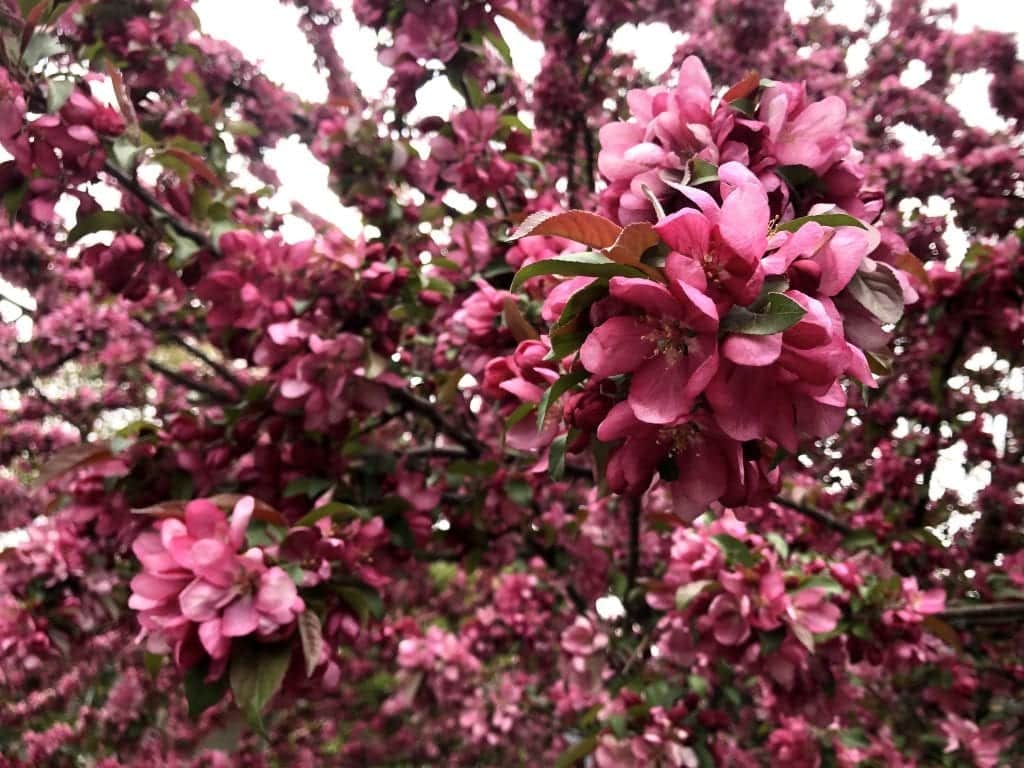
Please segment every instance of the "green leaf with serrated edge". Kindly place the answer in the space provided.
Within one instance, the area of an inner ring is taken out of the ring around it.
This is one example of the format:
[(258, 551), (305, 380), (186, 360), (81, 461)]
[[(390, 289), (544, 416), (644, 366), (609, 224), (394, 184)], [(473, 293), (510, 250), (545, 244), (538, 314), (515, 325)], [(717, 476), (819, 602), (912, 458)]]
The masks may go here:
[(573, 744), (560, 754), (555, 763), (555, 768), (570, 768), (589, 755), (595, 750), (598, 744), (598, 739), (597, 735), (591, 735), (581, 739)]
[(719, 547), (729, 562), (747, 567), (752, 567), (756, 562), (755, 556), (742, 541), (728, 534), (718, 534), (711, 537)]
[(798, 230), (805, 224), (812, 222), (825, 226), (833, 227), (846, 226), (867, 229), (865, 225), (855, 217), (842, 213), (827, 213), (800, 217), (776, 226), (775, 231), (781, 231), (794, 232)]
[(237, 705), (253, 728), (266, 738), (267, 735), (261, 716), (266, 705), (280, 689), (291, 660), (291, 647), (286, 644), (237, 643), (233, 646), (229, 674), (231, 689)]
[(73, 229), (68, 234), (68, 242), (74, 242), (86, 235), (101, 231), (123, 231), (129, 229), (135, 221), (133, 217), (118, 211), (98, 211), (80, 218)]
[(569, 390), (584, 380), (589, 374), (584, 370), (563, 375), (546, 391), (542, 397), (537, 409), (537, 425), (539, 430), (543, 428), (544, 422), (549, 409), (556, 402)]
[(513, 292), (519, 289), (526, 280), (541, 275), (608, 277), (618, 276), (633, 277), (645, 277), (644, 273), (636, 268), (617, 263), (602, 254), (590, 252), (565, 254), (556, 258), (540, 260), (524, 267), (516, 273), (510, 288)]
[(189, 716), (193, 719), (197, 719), (205, 710), (219, 702), (223, 697), (227, 687), (223, 679), (207, 683), (204, 679), (206, 664), (200, 666), (192, 667), (185, 672), (184, 679), (184, 689), (188, 706)]
[(690, 582), (679, 587), (676, 592), (675, 597), (675, 609), (681, 612), (713, 582), (711, 580), (703, 579)]
[(734, 307), (721, 319), (720, 330), (748, 335), (770, 335), (784, 331), (797, 323), (807, 312), (793, 300), (781, 293), (769, 293), (762, 307), (756, 312), (740, 307)]
[(552, 442), (549, 451), (549, 465), (548, 469), (550, 478), (555, 481), (559, 480), (563, 477), (565, 468), (565, 456), (568, 438), (568, 433), (564, 433), (557, 436)]

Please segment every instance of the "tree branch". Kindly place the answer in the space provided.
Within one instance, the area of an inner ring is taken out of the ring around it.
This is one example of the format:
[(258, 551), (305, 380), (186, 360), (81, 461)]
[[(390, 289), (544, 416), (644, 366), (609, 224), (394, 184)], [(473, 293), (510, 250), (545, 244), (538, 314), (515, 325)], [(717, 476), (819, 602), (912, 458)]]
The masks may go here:
[(998, 602), (985, 604), (970, 604), (950, 606), (936, 616), (950, 623), (967, 624), (977, 624), (1006, 623), (1024, 620), (1024, 602)]
[(225, 365), (213, 359), (199, 348), (188, 341), (184, 338), (177, 335), (171, 335), (170, 341), (188, 352), (203, 362), (230, 383), (235, 390), (240, 394), (246, 391), (246, 385)]
[(148, 360), (146, 365), (169, 380), (187, 389), (206, 395), (219, 404), (230, 405), (238, 402), (235, 398), (222, 391), (200, 382), (196, 381), (153, 360)]
[(424, 416), (441, 432), (447, 435), (465, 448), (469, 458), (475, 458), (483, 453), (484, 446), (470, 433), (449, 420), (430, 402), (420, 398), (403, 388), (386, 385), (395, 399), (409, 410)]
[(208, 236), (192, 228), (173, 214), (148, 191), (141, 186), (136, 179), (127, 174), (108, 159), (104, 162), (104, 170), (118, 181), (122, 186), (150, 208), (155, 213), (166, 220), (169, 225), (178, 235), (191, 240), (201, 247), (207, 248), (216, 253), (218, 250)]
[(844, 522), (832, 517), (826, 513), (821, 511), (792, 501), (776, 495), (773, 499), (774, 503), (799, 513), (804, 516), (845, 535), (853, 533), (856, 530)]

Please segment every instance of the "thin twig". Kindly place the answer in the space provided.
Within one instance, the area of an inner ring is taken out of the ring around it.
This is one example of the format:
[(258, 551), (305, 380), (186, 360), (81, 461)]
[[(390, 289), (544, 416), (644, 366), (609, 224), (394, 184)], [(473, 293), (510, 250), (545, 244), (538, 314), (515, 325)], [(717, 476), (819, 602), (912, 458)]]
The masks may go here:
[(804, 516), (845, 535), (853, 533), (855, 529), (844, 522), (832, 517), (826, 513), (821, 511), (792, 501), (780, 496), (774, 496), (773, 501), (777, 504), (797, 512)]
[(484, 447), (472, 434), (455, 424), (443, 415), (432, 403), (417, 396), (403, 388), (388, 386), (389, 390), (395, 399), (408, 410), (418, 413), (426, 418), (441, 432), (447, 435), (464, 447), (470, 458), (478, 457), (483, 451)]
[(178, 235), (191, 240), (200, 246), (217, 252), (217, 248), (208, 236), (194, 229), (173, 214), (148, 191), (141, 186), (136, 179), (128, 175), (108, 159), (104, 164), (104, 170), (116, 179), (121, 185), (149, 207), (153, 212), (165, 219), (169, 225)]
[(206, 364), (231, 384), (234, 389), (240, 394), (246, 391), (246, 385), (226, 366), (208, 355), (201, 349), (184, 338), (176, 335), (171, 335), (170, 341), (182, 348)]
[(153, 360), (147, 360), (147, 366), (171, 381), (187, 389), (206, 395), (216, 402), (225, 405), (237, 403), (235, 398), (222, 391), (209, 386), (202, 382), (196, 381)]
[(947, 607), (944, 611), (935, 615), (943, 620), (962, 624), (1003, 623), (1024, 620), (1024, 602), (995, 602), (997, 603), (954, 605)]

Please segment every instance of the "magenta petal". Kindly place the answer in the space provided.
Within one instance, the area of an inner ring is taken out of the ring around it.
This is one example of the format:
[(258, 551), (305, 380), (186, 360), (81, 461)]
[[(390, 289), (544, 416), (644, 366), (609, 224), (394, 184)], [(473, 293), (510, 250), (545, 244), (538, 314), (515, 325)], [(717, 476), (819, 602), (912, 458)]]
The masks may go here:
[(630, 316), (618, 316), (609, 319), (593, 330), (584, 342), (580, 350), (580, 360), (586, 370), (600, 378), (631, 372), (644, 362), (653, 352), (655, 348), (654, 342), (646, 337), (653, 331), (648, 323), (638, 318)]
[(766, 436), (766, 425), (770, 410), (776, 406), (769, 394), (779, 388), (771, 369), (740, 366), (728, 362), (720, 366), (716, 375), (706, 390), (707, 399), (711, 404), (715, 420), (721, 429), (734, 440), (744, 441)]
[(641, 423), (636, 417), (628, 401), (620, 401), (612, 407), (597, 429), (597, 437), (604, 442), (610, 442), (624, 438), (634, 432)]
[(682, 319), (682, 309), (671, 293), (662, 285), (651, 280), (643, 278), (630, 278), (617, 276), (610, 279), (610, 295), (645, 311), (650, 316), (656, 315)]
[(179, 596), (179, 605), (184, 616), (190, 620), (196, 622), (206, 621), (215, 617), (220, 609), (231, 596), (231, 590), (215, 586), (204, 580), (197, 578), (183, 590)]
[(748, 184), (737, 188), (726, 198), (723, 204), (719, 228), (723, 238), (734, 251), (749, 263), (753, 263), (762, 257), (767, 246), (767, 233), (770, 215), (767, 197), (761, 185)]
[(666, 274), (671, 282), (679, 281), (692, 287), (703, 293), (707, 291), (707, 278), (704, 270), (698, 261), (690, 257), (672, 251), (667, 257), (665, 268)]
[(699, 259), (708, 253), (710, 238), (711, 224), (706, 216), (700, 212), (690, 208), (686, 208), (668, 216), (653, 226), (655, 230), (666, 244), (673, 250), (684, 255)]
[(223, 611), (222, 632), (226, 637), (241, 637), (255, 632), (258, 625), (258, 613), (252, 595), (243, 595), (233, 602)]
[(236, 503), (233, 509), (230, 521), (229, 541), (236, 552), (245, 542), (246, 531), (255, 509), (255, 499), (250, 496), (245, 496)]
[(131, 581), (130, 585), (133, 593), (151, 600), (162, 601), (176, 595), (187, 585), (190, 580), (188, 576), (173, 578), (162, 578), (146, 573), (139, 573)]
[(212, 658), (217, 659), (226, 656), (230, 647), (230, 640), (222, 633), (222, 621), (218, 618), (203, 622), (199, 626), (198, 633), (200, 641), (203, 647)]
[(782, 333), (763, 336), (757, 336), (738, 334), (731, 334), (725, 340), (722, 346), (723, 355), (728, 359), (740, 365), (755, 366), (766, 366), (772, 364), (778, 359), (782, 349)]
[(188, 503), (185, 508), (185, 521), (189, 534), (196, 539), (216, 537), (219, 529), (223, 527), (226, 521), (223, 511), (210, 501), (204, 499), (200, 499)]
[(261, 612), (272, 614), (278, 614), (289, 611), (297, 596), (297, 590), (295, 584), (285, 571), (278, 567), (273, 567), (262, 575), (259, 589), (256, 600), (256, 607)]
[(672, 423), (689, 413), (693, 406), (694, 399), (687, 391), (688, 376), (689, 372), (685, 357), (681, 356), (671, 361), (668, 355), (660, 355), (643, 364), (633, 375), (628, 396), (628, 401), (635, 415), (640, 421), (652, 424), (667, 424)]
[(718, 311), (714, 301), (700, 290), (683, 281), (676, 281), (673, 286), (678, 290), (680, 301), (686, 308), (684, 313), (687, 324), (695, 330), (701, 333), (712, 333), (717, 331), (719, 323)]
[(869, 248), (869, 241), (866, 231), (851, 227), (840, 227), (834, 231), (828, 243), (814, 258), (821, 266), (821, 278), (819, 289), (824, 296), (834, 296), (846, 287), (867, 255)]

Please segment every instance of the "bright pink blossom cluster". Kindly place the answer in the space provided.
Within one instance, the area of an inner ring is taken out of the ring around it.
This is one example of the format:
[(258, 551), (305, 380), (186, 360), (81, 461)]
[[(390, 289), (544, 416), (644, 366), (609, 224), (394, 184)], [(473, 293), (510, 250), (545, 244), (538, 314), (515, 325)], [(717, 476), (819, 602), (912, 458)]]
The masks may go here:
[[(882, 260), (892, 260), (901, 243), (849, 214), (870, 212), (844, 197), (849, 209), (820, 202), (795, 219), (792, 205), (781, 206), (786, 223), (771, 214), (779, 179), (755, 158), (753, 146), (726, 141), (728, 160), (703, 179), (680, 178), (666, 187), (656, 169), (642, 170), (642, 158), (668, 162), (654, 140), (706, 146), (712, 134), (699, 129), (711, 94), (701, 64), (689, 58), (680, 72), (680, 86), (671, 94), (661, 89), (630, 92), (630, 104), (650, 119), (646, 134), (636, 123), (614, 123), (602, 131), (602, 167), (612, 180), (632, 173), (633, 196), (643, 193), (662, 216), (653, 226), (619, 210), (625, 229), (578, 211), (524, 224), (517, 236), (563, 234), (602, 248), (613, 275), (573, 278), (550, 289), (541, 313), (557, 335), (571, 304), (583, 301), (588, 326), (577, 354), (563, 361), (568, 370), (589, 374), (584, 393), (600, 389), (615, 403), (600, 415), (595, 437), (613, 446), (606, 470), (609, 487), (616, 492), (643, 494), (656, 473), (673, 488), (677, 512), (690, 520), (715, 500), (732, 507), (764, 503), (778, 488), (776, 461), (780, 449), (794, 454), (801, 438), (833, 435), (844, 422), (847, 402), (843, 379), (850, 376), (867, 387), (876, 387), (867, 356), (880, 352), (888, 338), (883, 324), (895, 322), (916, 295), (905, 273)], [(849, 152), (850, 141), (837, 132), (845, 110), (830, 100), (799, 109), (799, 89), (778, 85), (764, 90), (760, 102), (772, 156), (821, 175)], [(539, 386), (515, 376), (499, 385), (524, 403), (541, 402)], [(528, 341), (510, 358), (492, 361), (489, 370), (518, 370), (527, 344), (543, 349), (546, 342)], [(729, 127), (743, 116), (739, 107), (723, 100), (716, 112)], [(678, 192), (670, 200), (682, 207), (665, 216), (653, 189)], [(550, 408), (534, 442), (550, 443), (556, 432)], [(659, 248), (662, 262), (642, 262)], [(629, 236), (650, 237), (637, 247)], [(518, 443), (523, 427), (512, 427)]]
[(288, 631), (305, 607), (291, 578), (282, 567), (268, 565), (266, 555), (258, 546), (242, 551), (255, 504), (252, 497), (244, 497), (235, 504), (230, 519), (213, 501), (198, 499), (185, 505), (184, 519), (170, 518), (159, 521), (155, 531), (142, 532), (132, 546), (144, 570), (131, 581), (130, 607), (137, 611), (151, 650), (173, 650), (177, 663), (191, 667), (205, 651), (214, 662), (223, 665), (227, 660), (233, 639), (254, 635), (267, 640)]

